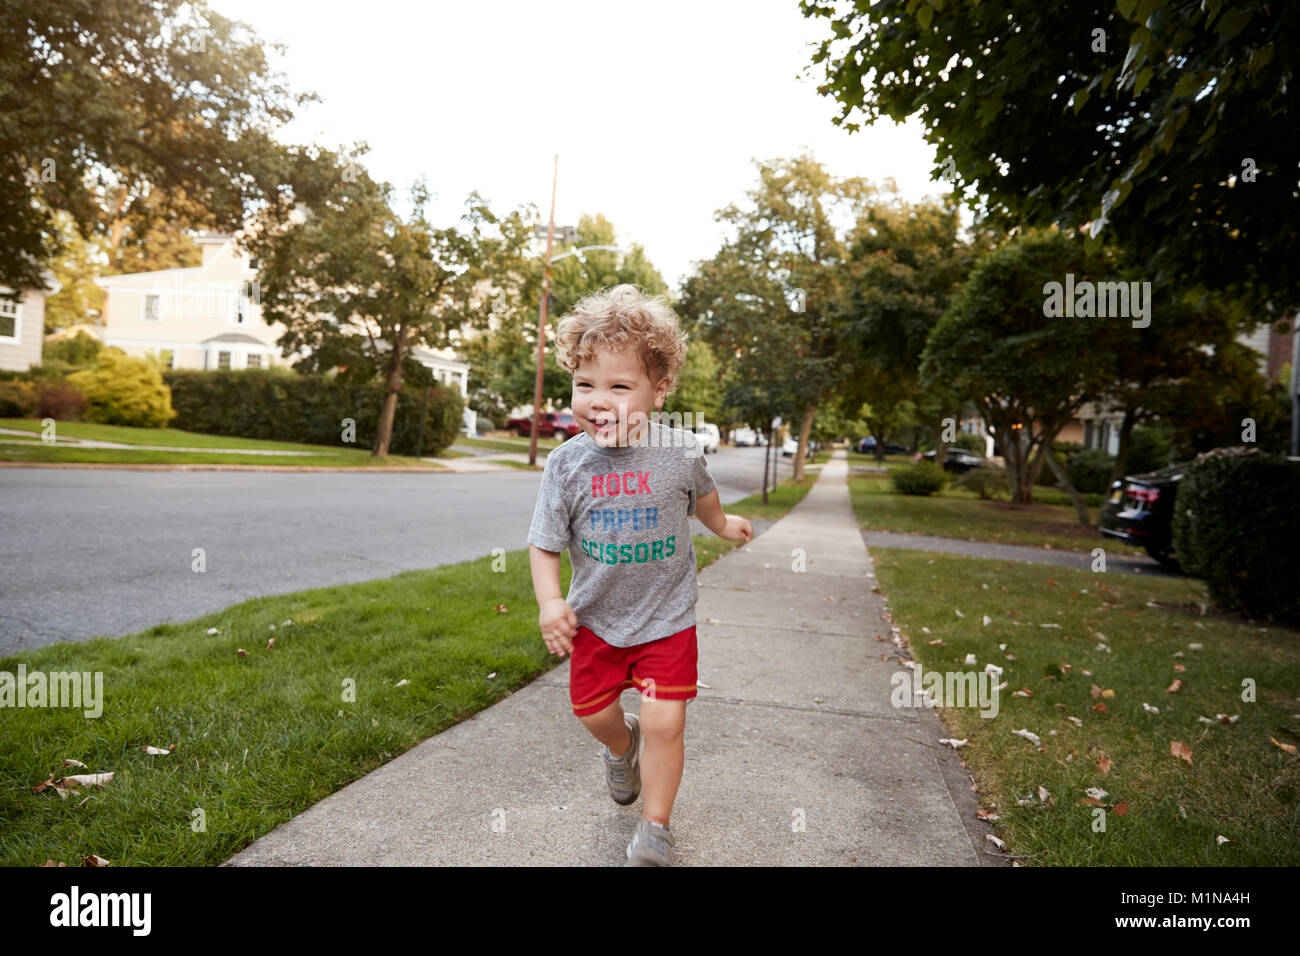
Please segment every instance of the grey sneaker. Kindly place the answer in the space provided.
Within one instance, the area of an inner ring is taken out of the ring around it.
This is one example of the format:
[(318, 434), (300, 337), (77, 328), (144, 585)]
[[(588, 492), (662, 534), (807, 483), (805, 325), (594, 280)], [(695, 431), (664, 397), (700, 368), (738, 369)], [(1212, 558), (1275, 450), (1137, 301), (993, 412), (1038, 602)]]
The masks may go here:
[(641, 737), (639, 729), (639, 720), (637, 716), (625, 713), (625, 722), (631, 734), (631, 744), (627, 752), (620, 758), (614, 758), (608, 747), (603, 748), (603, 757), (605, 765), (608, 788), (612, 799), (618, 804), (626, 806), (634, 802), (641, 793), (641, 784), (639, 764), (639, 756)]
[(674, 839), (669, 828), (641, 818), (626, 851), (627, 859), (625, 866), (671, 866), (675, 849)]

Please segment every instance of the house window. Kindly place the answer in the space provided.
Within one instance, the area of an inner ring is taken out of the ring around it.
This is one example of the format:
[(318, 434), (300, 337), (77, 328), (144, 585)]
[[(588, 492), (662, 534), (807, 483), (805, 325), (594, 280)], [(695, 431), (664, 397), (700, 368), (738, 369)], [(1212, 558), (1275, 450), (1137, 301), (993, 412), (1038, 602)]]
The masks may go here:
[(249, 354), (246, 358), (246, 368), (261, 368), (260, 355), (254, 354)]
[(173, 350), (166, 350), (166, 367), (170, 369), (175, 368), (175, 358)]
[(146, 321), (160, 321), (160, 307), (161, 295), (152, 294), (145, 297), (145, 308), (144, 317)]
[(223, 369), (229, 369), (231, 366), (231, 353), (228, 351), (219, 351), (218, 368)]
[(0, 298), (0, 339), (7, 339), (17, 341), (19, 336), (19, 326), (21, 314), (21, 306), (16, 299), (6, 298)]
[(258, 258), (254, 257), (250, 259), (248, 268), (254, 271), (258, 269), (259, 262)]
[(235, 325), (241, 326), (245, 325), (247, 318), (247, 299), (241, 294), (237, 296), (237, 307), (235, 319)]

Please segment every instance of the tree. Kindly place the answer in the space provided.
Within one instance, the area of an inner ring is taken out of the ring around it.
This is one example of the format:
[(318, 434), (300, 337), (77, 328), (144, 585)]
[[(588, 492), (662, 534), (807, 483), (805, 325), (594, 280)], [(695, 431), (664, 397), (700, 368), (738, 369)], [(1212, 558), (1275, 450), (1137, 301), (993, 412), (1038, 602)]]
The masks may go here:
[[(1083, 240), (1055, 230), (1016, 237), (981, 259), (928, 339), (921, 361), (922, 385), (943, 381), (976, 401), (986, 421), (992, 425), (1003, 451), (1014, 502), (1031, 503), (1033, 486), (1051, 442), (1089, 396), (1096, 394), (1109, 372), (1106, 348), (1093, 340), (1104, 323), (1122, 323), (1134, 333), (1127, 318), (1083, 318), (1045, 313), (1045, 285), (1072, 273), (1076, 283), (1106, 279), (1116, 272), (1116, 265), (1110, 257), (1085, 253)], [(1058, 473), (1067, 490), (1073, 487)], [(1057, 470), (1053, 457), (1047, 463)]]
[[(490, 407), (502, 417), (516, 406), (531, 405), (534, 399), (537, 349), (536, 337), (544, 263), (539, 255), (520, 261), (520, 271), (493, 275), (492, 280), (495, 290), (492, 325), (486, 334), (466, 339), (457, 346), (474, 368), (471, 393), (475, 407)], [(556, 362), (554, 330), (558, 320), (586, 294), (624, 283), (636, 284), (653, 294), (667, 292), (667, 285), (639, 244), (631, 244), (624, 255), (610, 250), (591, 250), (556, 261), (552, 267), (542, 402), (565, 407), (572, 398), (572, 379)], [(597, 245), (618, 246), (615, 227), (602, 215), (581, 215), (572, 246), (558, 241), (552, 253), (553, 258), (571, 250)]]
[(157, 222), (174, 216), (198, 218), (214, 228), (238, 229), (252, 208), (274, 196), (281, 182), (273, 175), (283, 148), (272, 136), (275, 126), (289, 122), (294, 107), (316, 98), (313, 94), (291, 95), (268, 65), (260, 40), (246, 25), (227, 19), (197, 0), (95, 0), (44, 0), (39, 4), (7, 2), (0, 7), (0, 180), (0, 281), (15, 288), (40, 287), (42, 266), (66, 253), (53, 219), (57, 210), (69, 213), (83, 236), (106, 235), (116, 247), (127, 224), (141, 237)]
[[(836, 393), (849, 371), (841, 361), (845, 329), (834, 306), (842, 293), (842, 275), (847, 256), (845, 241), (836, 232), (836, 219), (842, 215), (855, 222), (876, 190), (863, 178), (833, 179), (810, 155), (758, 164), (759, 184), (747, 193), (747, 209), (732, 203), (714, 215), (734, 229), (734, 237), (685, 284), (682, 306), (719, 356), (736, 354), (740, 363), (731, 370), (771, 384), (765, 391), (742, 383), (731, 395), (752, 414), (769, 416), (758, 420), (766, 432), (772, 413), (798, 422), (799, 448), (793, 476), (801, 479), (808, 439), (817, 409)], [(772, 343), (780, 343), (781, 352), (773, 352)], [(750, 355), (758, 364), (750, 370)]]
[(324, 371), (330, 363), (347, 362), (348, 374), (363, 382), (381, 376), (386, 386), (372, 456), (386, 457), (399, 391), (410, 370), (412, 346), (450, 347), (452, 330), (487, 324), (491, 310), (490, 277), (520, 270), (532, 223), (520, 211), (497, 218), (477, 193), (469, 195), (460, 225), (435, 230), (423, 214), (430, 195), (421, 180), (411, 187), (412, 216), (402, 221), (391, 209), (392, 186), (375, 183), (354, 156), (345, 163), (328, 150), (318, 155), (300, 155), (288, 179), (300, 215), (292, 218), (285, 201), (268, 210), (244, 245), (259, 259), (263, 314), (269, 322), (282, 321), (287, 329), (277, 343), (288, 353), (306, 346), (311, 353), (296, 365), (300, 371)]
[(952, 295), (966, 278), (979, 254), (991, 246), (991, 235), (977, 231), (968, 242), (960, 239), (957, 209), (950, 203), (905, 203), (893, 188), (865, 210), (850, 236), (850, 258), (846, 269), (847, 289), (841, 308), (850, 327), (852, 354), (844, 359), (858, 371), (844, 386), (848, 407), (868, 406), (867, 425), (877, 439), (876, 457), (883, 460), (885, 443), (914, 426), (932, 439), (941, 466), (946, 452), (943, 418), (960, 416), (961, 397), (941, 380), (932, 381), (922, 390), (918, 376), (920, 357), (930, 333), (947, 308)]
[(1292, 75), (1300, 55), (1300, 5), (1262, 0), (1083, 0), (1076, 2), (885, 0), (869, 5), (831, 0), (801, 0), (804, 16), (828, 19), (832, 35), (819, 45), (811, 64), (824, 64), (825, 81), (818, 91), (834, 97), (842, 109), (832, 122), (855, 132), (861, 124), (845, 121), (858, 110), (870, 125), (883, 114), (899, 121), (917, 115), (939, 153), (938, 164), (963, 192), (983, 194), (990, 214), (1008, 225), (1090, 226), (1110, 244), (1132, 248), (1156, 284), (1172, 288), (1188, 277), (1217, 291), (1237, 287), (1256, 312), (1289, 317), (1300, 304), (1300, 234), (1294, 134), (1300, 88)]

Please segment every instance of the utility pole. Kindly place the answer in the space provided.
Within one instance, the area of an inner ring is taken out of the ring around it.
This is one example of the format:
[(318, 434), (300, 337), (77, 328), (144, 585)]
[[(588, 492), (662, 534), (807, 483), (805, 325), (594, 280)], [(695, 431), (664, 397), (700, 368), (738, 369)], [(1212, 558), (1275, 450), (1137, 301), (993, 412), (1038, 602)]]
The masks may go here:
[(529, 460), (530, 467), (536, 465), (540, 409), (542, 398), (544, 371), (544, 357), (547, 323), (547, 309), (549, 294), (549, 275), (554, 229), (556, 190), (558, 179), (558, 153), (554, 159), (552, 202), (547, 234), (543, 287), (540, 306), (538, 332), (538, 352), (534, 398), (534, 408), (531, 432)]

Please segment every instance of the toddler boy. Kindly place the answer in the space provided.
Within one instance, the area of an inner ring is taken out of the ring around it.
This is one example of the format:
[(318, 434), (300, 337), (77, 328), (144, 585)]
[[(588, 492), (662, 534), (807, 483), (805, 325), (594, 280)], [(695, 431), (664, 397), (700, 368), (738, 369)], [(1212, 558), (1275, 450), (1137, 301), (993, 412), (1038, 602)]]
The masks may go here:
[[(699, 441), (693, 433), (649, 421), (674, 389), (686, 355), (686, 338), (662, 296), (649, 297), (627, 284), (586, 297), (557, 326), (557, 361), (573, 378), (571, 407), (583, 432), (549, 453), (528, 537), (540, 629), (550, 652), (570, 656), (570, 695), (574, 714), (605, 748), (603, 756), (609, 793), (617, 804), (630, 805), (644, 789), (643, 813), (626, 851), (629, 865), (671, 865), (674, 845), (668, 822), (683, 770), (685, 703), (697, 695), (696, 560), (687, 517), (694, 515), (720, 538), (749, 541), (754, 534), (749, 520), (724, 514)], [(623, 713), (619, 694), (630, 686), (642, 690), (640, 717)], [(574, 569), (567, 601), (560, 592), (560, 554), (567, 546)]]

